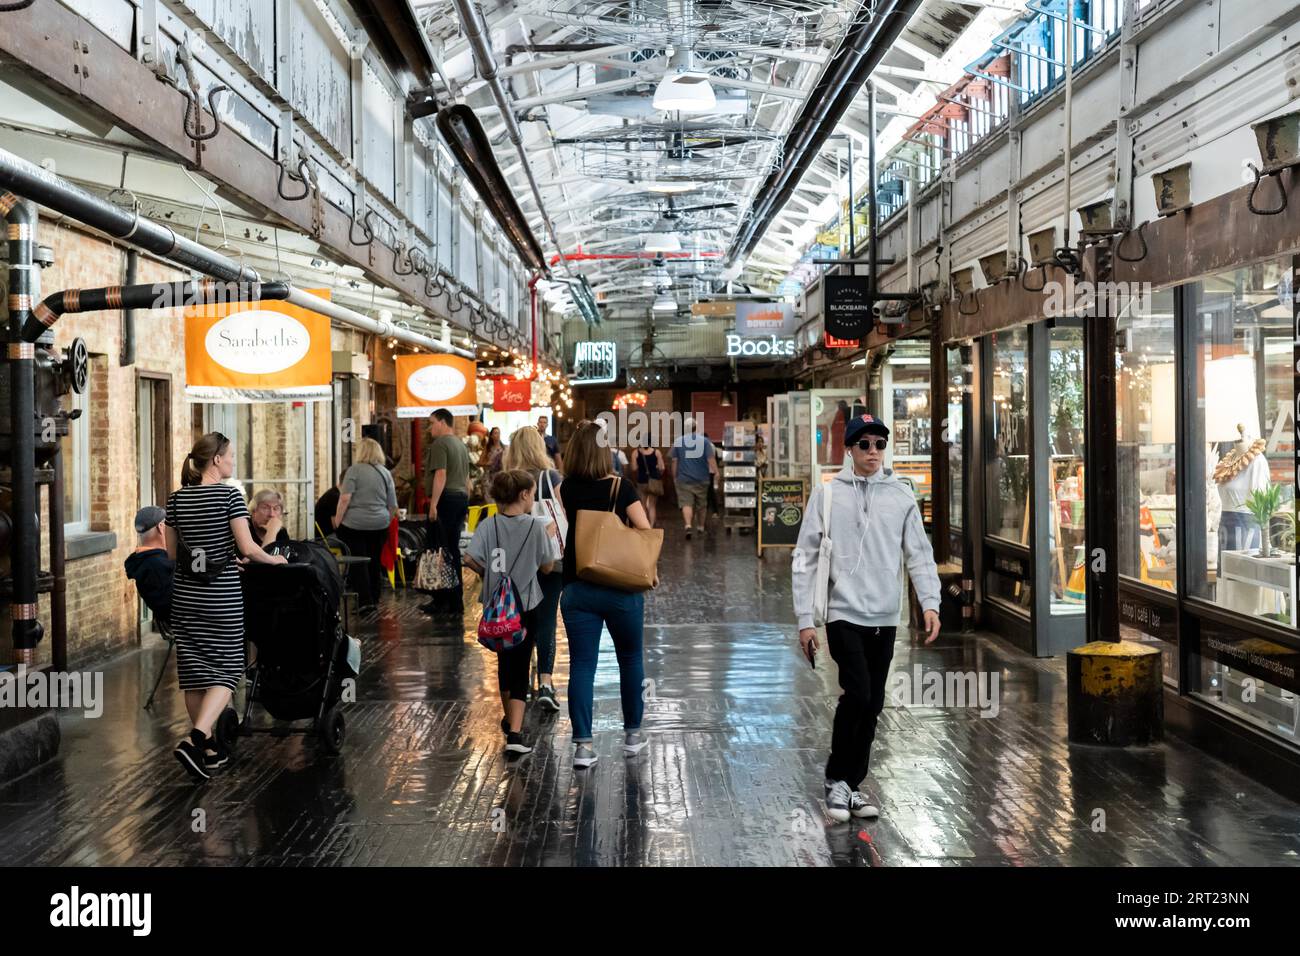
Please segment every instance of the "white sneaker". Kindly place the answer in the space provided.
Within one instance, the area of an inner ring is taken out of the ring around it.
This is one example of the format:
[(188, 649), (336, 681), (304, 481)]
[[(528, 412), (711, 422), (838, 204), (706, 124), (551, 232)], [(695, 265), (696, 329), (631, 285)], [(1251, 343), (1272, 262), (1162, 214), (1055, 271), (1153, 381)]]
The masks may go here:
[(875, 819), (879, 817), (880, 813), (879, 809), (868, 802), (865, 796), (859, 792), (854, 791), (850, 793), (849, 810), (854, 817)]
[(853, 793), (845, 781), (835, 781), (827, 787), (826, 803), (827, 815), (836, 822), (847, 822), (850, 818), (851, 812), (850, 808)]

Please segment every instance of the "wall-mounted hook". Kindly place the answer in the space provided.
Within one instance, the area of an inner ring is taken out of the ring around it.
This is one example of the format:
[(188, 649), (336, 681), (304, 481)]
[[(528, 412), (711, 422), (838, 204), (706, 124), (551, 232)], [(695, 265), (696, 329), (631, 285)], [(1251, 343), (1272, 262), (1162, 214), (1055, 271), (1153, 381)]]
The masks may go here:
[[(1023, 290), (1031, 293), (1044, 291), (1047, 279), (1047, 273), (1046, 264), (1039, 264), (1034, 266), (1026, 268), (1020, 275), (1020, 283)], [(1026, 281), (1029, 274), (1031, 274), (1034, 270), (1038, 270), (1042, 276), (1042, 280), (1037, 287), (1033, 287)]]
[[(1266, 172), (1248, 161), (1247, 165), (1254, 175), (1254, 180), (1247, 198), (1247, 204), (1249, 211), (1257, 215), (1266, 216), (1278, 215), (1288, 208), (1288, 194), (1280, 176), (1281, 168)], [(1278, 186), (1280, 203), (1276, 208), (1268, 209), (1261, 209), (1255, 206), (1255, 195), (1263, 178), (1275, 178)]]
[(374, 215), (374, 210), (367, 210), (361, 220), (362, 240), (358, 241), (354, 236), (358, 220), (351, 220), (349, 231), (349, 240), (352, 245), (359, 246), (370, 246), (374, 241), (374, 229), (371, 221)]
[(201, 93), (198, 82), (197, 71), (189, 47), (183, 43), (177, 47), (176, 63), (179, 70), (184, 74), (189, 90), (182, 89), (177, 82), (176, 87), (186, 99), (186, 105), (183, 117), (183, 128), (187, 136), (197, 143), (215, 138), (222, 131), (216, 104), (216, 97), (223, 92), (230, 92), (230, 88), (223, 84), (216, 84), (208, 92), (207, 101), (214, 120), (214, 129), (205, 133), (202, 126)]
[[(307, 157), (300, 152), (296, 175), (288, 172), (287, 164), (282, 160), (277, 161), (280, 171), (277, 187), (279, 197), (287, 201), (296, 201), (306, 198), (312, 190), (309, 181), (310, 174), (307, 169)], [(298, 195), (289, 195), (285, 190), (286, 177), (302, 183), (303, 189), (302, 193)]]
[[(980, 310), (980, 302), (977, 290), (972, 289), (969, 293), (959, 292), (958, 303), (958, 308), (959, 314), (967, 316), (977, 314)], [(968, 297), (974, 302), (975, 308), (968, 310), (963, 306)]]
[(1136, 230), (1141, 250), (1137, 256), (1131, 257), (1124, 254), (1123, 249), (1129, 237), (1133, 234), (1134, 230), (1130, 230), (1124, 233), (1116, 244), (1114, 251), (1115, 256), (1124, 262), (1138, 262), (1144, 259), (1148, 253), (1148, 249), (1144, 234), (1148, 221), (1143, 221)]
[(407, 249), (405, 242), (398, 240), (394, 247), (393, 272), (399, 276), (405, 276), (413, 274), (415, 270), (408, 254), (406, 258), (406, 266), (402, 265), (401, 258)]

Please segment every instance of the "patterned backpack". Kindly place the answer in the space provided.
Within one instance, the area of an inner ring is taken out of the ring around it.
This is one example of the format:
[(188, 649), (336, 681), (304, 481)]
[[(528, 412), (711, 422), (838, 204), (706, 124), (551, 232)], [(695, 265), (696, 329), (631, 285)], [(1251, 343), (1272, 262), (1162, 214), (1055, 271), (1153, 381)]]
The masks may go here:
[[(478, 626), (478, 642), (489, 650), (498, 653), (512, 649), (522, 642), (526, 636), (515, 588), (511, 576), (515, 564), (529, 542), (536, 522), (530, 528), (524, 542), (509, 569), (500, 579), (484, 609), (483, 615)], [(497, 516), (493, 516), (493, 538), (497, 540)]]

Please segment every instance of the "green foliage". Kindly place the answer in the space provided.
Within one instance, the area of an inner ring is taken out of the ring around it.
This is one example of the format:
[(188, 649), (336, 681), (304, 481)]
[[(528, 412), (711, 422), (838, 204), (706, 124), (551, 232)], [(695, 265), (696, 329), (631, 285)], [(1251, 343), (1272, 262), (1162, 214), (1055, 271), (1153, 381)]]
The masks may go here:
[(1245, 499), (1245, 505), (1262, 529), (1268, 529), (1273, 515), (1280, 508), (1282, 487), (1277, 484), (1271, 484), (1265, 489), (1253, 491)]

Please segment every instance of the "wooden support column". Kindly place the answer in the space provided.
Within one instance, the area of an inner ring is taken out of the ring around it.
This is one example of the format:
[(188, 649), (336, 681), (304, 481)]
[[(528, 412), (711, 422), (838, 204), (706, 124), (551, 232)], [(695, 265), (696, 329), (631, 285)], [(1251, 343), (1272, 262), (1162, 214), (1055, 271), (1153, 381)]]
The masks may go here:
[[(1117, 301), (1107, 295), (1097, 295), (1085, 321), (1084, 343), (1085, 363), (1085, 479), (1086, 641), (1119, 641), (1119, 576), (1117, 511), (1115, 504), (1118, 500), (1117, 398), (1115, 365)], [(1095, 283), (1111, 280), (1110, 251), (1105, 247), (1096, 247), (1085, 259), (1085, 276)]]

